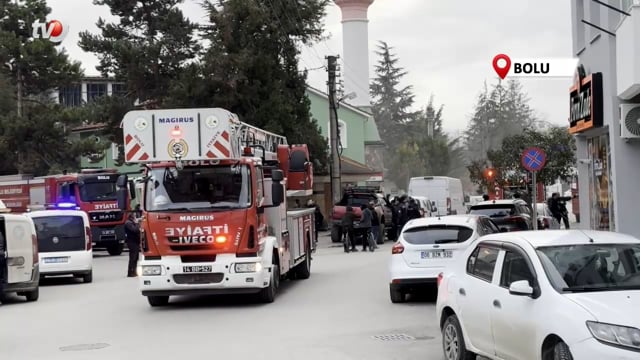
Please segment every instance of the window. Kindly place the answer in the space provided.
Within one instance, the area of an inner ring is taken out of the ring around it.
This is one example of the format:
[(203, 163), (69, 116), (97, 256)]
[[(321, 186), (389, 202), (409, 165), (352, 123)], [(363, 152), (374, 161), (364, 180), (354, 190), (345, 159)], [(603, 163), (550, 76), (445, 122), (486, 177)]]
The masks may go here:
[(111, 95), (114, 96), (124, 97), (127, 93), (127, 89), (125, 84), (119, 83), (113, 83), (112, 86), (112, 91)]
[(469, 213), (472, 214), (489, 216), (490, 217), (504, 217), (516, 214), (516, 210), (514, 205), (478, 205), (472, 207)]
[(467, 273), (489, 282), (493, 281), (492, 280), (494, 270), (499, 252), (499, 250), (485, 246), (479, 245), (469, 258), (467, 262)]
[(151, 178), (147, 184), (146, 195), (146, 209), (150, 211), (179, 210), (184, 209), (191, 211), (197, 209), (241, 209), (249, 207), (252, 201), (250, 171), (246, 165), (237, 166), (221, 165), (210, 167), (194, 167), (186, 166), (182, 171), (175, 168), (159, 168), (152, 171)]
[(523, 254), (518, 252), (507, 251), (503, 263), (500, 286), (508, 288), (515, 281), (527, 280), (530, 286), (534, 286), (534, 277)]
[(116, 195), (117, 191), (116, 184), (116, 177), (114, 176), (108, 181), (104, 181), (100, 182), (86, 179), (83, 184), (80, 188), (80, 196), (82, 200), (86, 202), (97, 201), (112, 201), (117, 199)]
[(483, 235), (495, 233), (499, 233), (500, 231), (498, 227), (490, 220), (486, 218), (480, 218), (478, 222), (478, 227), (480, 231)]
[[(343, 148), (347, 148), (347, 140), (348, 138), (347, 133), (348, 131), (346, 123), (342, 120), (338, 120), (338, 127), (340, 143), (342, 147)], [(328, 138), (330, 139), (330, 131), (331, 127), (330, 126), (330, 122), (327, 123)], [(331, 145), (330, 143), (329, 146)]]
[(263, 169), (260, 167), (256, 167), (256, 182), (257, 186), (256, 190), (257, 194), (257, 205), (259, 206), (261, 205), (264, 194), (263, 185)]
[(73, 84), (59, 89), (59, 103), (64, 106), (69, 107), (77, 107), (82, 105), (82, 90), (80, 84)]
[[(590, 1), (589, 22), (597, 26), (602, 27), (600, 13), (600, 7), (602, 6), (594, 1)], [(592, 26), (589, 26), (589, 32), (590, 36), (589, 40), (591, 40), (602, 31)]]
[(107, 84), (105, 83), (88, 83), (86, 84), (87, 88), (87, 102), (91, 102), (100, 97), (108, 95), (107, 94)]
[[(44, 252), (67, 251), (72, 251), (85, 248), (85, 225), (82, 217), (78, 216), (46, 216), (44, 217), (34, 217), (33, 221), (36, 228), (39, 248), (39, 251)], [(55, 242), (52, 240), (56, 238)]]
[(417, 245), (432, 244), (463, 243), (473, 235), (473, 229), (464, 226), (450, 225), (446, 225), (423, 226), (418, 226), (406, 229), (403, 231), (403, 235), (404, 240), (411, 244), (419, 244)]

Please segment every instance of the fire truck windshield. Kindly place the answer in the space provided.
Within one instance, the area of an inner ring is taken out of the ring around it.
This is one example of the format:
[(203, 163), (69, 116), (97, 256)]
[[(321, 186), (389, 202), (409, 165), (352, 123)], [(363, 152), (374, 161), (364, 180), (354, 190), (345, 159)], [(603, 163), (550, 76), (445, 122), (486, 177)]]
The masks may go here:
[(115, 177), (113, 181), (107, 181), (93, 182), (85, 180), (83, 184), (79, 187), (80, 192), (80, 196), (81, 200), (85, 202), (104, 201), (112, 201), (117, 199), (116, 194), (116, 184)]
[(232, 166), (195, 167), (186, 167), (180, 171), (175, 168), (155, 169), (151, 171), (151, 176), (146, 186), (146, 211), (163, 211), (167, 210), (182, 211), (193, 211), (209, 209), (237, 209), (250, 207), (252, 201), (250, 175), (250, 170), (246, 165)]

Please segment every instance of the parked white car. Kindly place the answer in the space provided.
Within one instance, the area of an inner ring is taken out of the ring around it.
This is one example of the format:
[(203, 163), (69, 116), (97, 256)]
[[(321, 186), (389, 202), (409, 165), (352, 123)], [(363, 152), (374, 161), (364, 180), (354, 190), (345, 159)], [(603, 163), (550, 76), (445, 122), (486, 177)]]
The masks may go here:
[(88, 216), (85, 212), (74, 210), (46, 210), (26, 213), (33, 221), (37, 233), (40, 264), (40, 276), (69, 275), (82, 279), (86, 283), (92, 282), (92, 269), (93, 259), (91, 234)]
[(568, 230), (549, 230), (512, 233), (492, 234), (478, 239), (440, 280), (436, 310), (442, 333), (444, 354), (447, 360), (475, 359), (475, 354), (494, 359), (545, 360), (559, 360), (640, 359), (640, 240), (630, 236), (611, 232)]
[(472, 241), (483, 235), (499, 232), (499, 228), (486, 216), (468, 215), (454, 215), (447, 216), (413, 219), (406, 224), (398, 240), (392, 248), (392, 254), (389, 267), (390, 275), (390, 298), (393, 303), (404, 302), (408, 293), (426, 287), (435, 287), (438, 275), (461, 254)]

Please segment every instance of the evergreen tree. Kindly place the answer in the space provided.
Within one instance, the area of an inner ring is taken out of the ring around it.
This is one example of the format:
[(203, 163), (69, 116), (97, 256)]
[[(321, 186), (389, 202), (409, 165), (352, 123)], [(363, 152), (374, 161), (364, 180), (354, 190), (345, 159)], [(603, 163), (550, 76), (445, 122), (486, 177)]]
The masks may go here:
[(535, 123), (536, 119), (532, 109), (528, 104), (529, 100), (518, 81), (511, 79), (504, 85), (500, 80), (489, 90), (485, 82), (482, 92), (479, 95), (473, 114), (465, 134), (466, 139), (467, 155), (470, 161), (486, 159), (488, 151), (500, 148), (503, 140), (507, 137), (521, 133)]
[(205, 5), (211, 24), (204, 37), (211, 43), (202, 60), (203, 77), (210, 83), (207, 96), (189, 96), (194, 93), (200, 93), (202, 88), (192, 83), (186, 88), (181, 89), (183, 96), (200, 99), (200, 106), (213, 105), (223, 107), (239, 115), (243, 121), (287, 137), (290, 143), (307, 143), (317, 173), (326, 172), (327, 156), (327, 142), (321, 135), (316, 119), (311, 118), (309, 100), (306, 96), (306, 83), (307, 73), (298, 71), (299, 44), (317, 41), (322, 37), (322, 20), (328, 0), (310, 0), (302, 2), (294, 0), (223, 0), (215, 4), (210, 2)]
[(0, 77), (8, 84), (2, 87), (2, 97), (0, 119), (0, 149), (4, 149), (0, 172), (8, 173), (19, 172), (43, 175), (65, 166), (71, 170), (77, 167), (77, 157), (90, 152), (95, 152), (97, 144), (79, 140), (70, 135), (69, 130), (83, 122), (80, 113), (72, 109), (65, 109), (52, 103), (51, 91), (81, 80), (82, 72), (79, 63), (70, 61), (66, 53), (55, 44), (47, 39), (34, 39), (32, 33), (32, 24), (36, 21), (45, 21), (50, 11), (45, 0), (32, 0), (24, 2), (16, 2), (8, 0), (0, 0), (0, 71)]
[[(134, 108), (134, 104), (153, 104), (158, 107), (185, 107), (189, 104), (177, 104), (172, 98), (170, 90), (179, 87), (178, 83), (185, 80), (185, 67), (191, 68), (201, 50), (197, 37), (198, 26), (186, 18), (178, 6), (184, 0), (147, 0), (133, 1), (111, 0), (94, 0), (94, 4), (108, 6), (112, 14), (118, 18), (118, 22), (108, 23), (101, 18), (96, 22), (101, 34), (81, 33), (79, 45), (84, 51), (96, 54), (100, 61), (97, 69), (105, 77), (112, 77), (126, 84), (126, 94), (122, 96), (105, 97), (92, 104), (86, 111), (90, 113), (92, 121), (107, 124), (105, 132), (115, 143), (123, 144), (122, 133), (119, 126), (124, 114)], [(117, 164), (122, 164), (124, 159), (122, 146)]]
[(376, 53), (379, 57), (378, 63), (375, 67), (376, 76), (372, 81), (370, 88), (372, 99), (372, 110), (381, 138), (385, 142), (387, 150), (391, 151), (401, 143), (406, 135), (406, 126), (418, 118), (419, 112), (410, 110), (414, 104), (414, 98), (411, 85), (401, 87), (401, 82), (407, 72), (398, 65), (399, 60), (396, 55), (392, 53), (392, 49), (386, 42), (380, 41)]

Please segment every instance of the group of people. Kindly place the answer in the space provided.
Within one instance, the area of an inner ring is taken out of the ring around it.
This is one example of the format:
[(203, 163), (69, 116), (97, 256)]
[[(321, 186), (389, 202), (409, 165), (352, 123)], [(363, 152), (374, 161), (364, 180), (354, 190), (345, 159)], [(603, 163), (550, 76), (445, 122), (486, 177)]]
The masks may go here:
[(356, 234), (362, 235), (362, 251), (366, 251), (368, 246), (370, 253), (379, 247), (377, 245), (377, 240), (380, 235), (380, 219), (375, 209), (374, 203), (370, 202), (369, 204), (360, 206), (362, 213), (357, 229), (355, 225), (356, 215), (352, 206), (347, 206), (346, 211), (341, 220), (344, 250), (346, 253), (358, 251), (355, 244)]
[(392, 212), (392, 231), (395, 235), (395, 238), (397, 238), (406, 224), (411, 220), (423, 217), (423, 215), (420, 210), (420, 205), (416, 200), (406, 195), (403, 195), (388, 201), (391, 206)]

